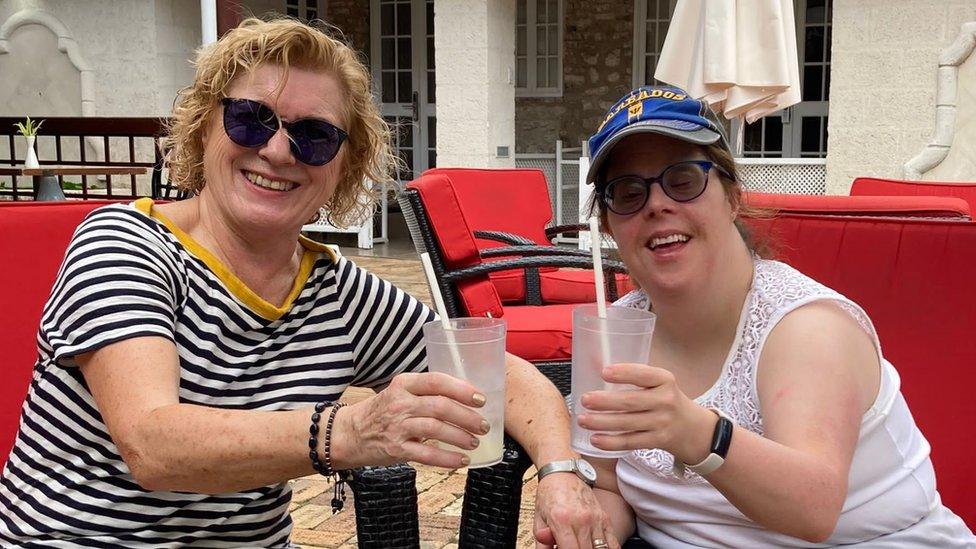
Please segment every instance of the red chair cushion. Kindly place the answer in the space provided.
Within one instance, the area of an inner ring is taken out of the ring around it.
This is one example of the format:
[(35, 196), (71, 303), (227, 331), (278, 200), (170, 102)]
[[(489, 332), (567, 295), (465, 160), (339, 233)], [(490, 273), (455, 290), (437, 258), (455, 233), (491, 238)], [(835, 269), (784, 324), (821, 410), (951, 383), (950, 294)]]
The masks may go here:
[(774, 209), (784, 213), (873, 216), (968, 218), (971, 212), (969, 204), (963, 199), (951, 197), (919, 196), (915, 197), (899, 196), (852, 196), (830, 195), (805, 195), (747, 192), (745, 196), (745, 203), (751, 207)]
[(970, 466), (976, 453), (976, 439), (966, 421), (976, 418), (976, 403), (971, 394), (976, 382), (976, 282), (976, 223), (932, 220), (785, 215), (772, 219), (749, 221), (757, 235), (769, 236), (783, 250), (781, 258), (804, 273), (849, 297), (865, 309), (878, 331), (883, 353), (901, 375), (901, 389), (916, 421), (931, 446), (939, 490), (946, 504), (972, 527), (976, 527), (976, 498), (972, 498), (972, 487), (976, 485), (976, 471)]
[(859, 177), (854, 180), (849, 194), (854, 196), (927, 196), (955, 197), (965, 200), (969, 205), (971, 211), (976, 211), (976, 182), (946, 182), (924, 181), (909, 181), (864, 177)]
[[(591, 303), (596, 301), (596, 293), (593, 272), (589, 270), (561, 269), (554, 272), (543, 273), (540, 275), (543, 299), (544, 303)], [(623, 274), (616, 274), (617, 296), (623, 296), (634, 288), (628, 276)]]
[(22, 404), (26, 395), (37, 358), (37, 333), (43, 307), (49, 295), (68, 244), (76, 228), (89, 212), (112, 201), (73, 201), (68, 202), (0, 202), (0, 255), (3, 259), (3, 266), (0, 270), (0, 289), (3, 293), (5, 303), (0, 309), (0, 346), (3, 350), (5, 365), (0, 373), (0, 463), (4, 463), (17, 435)]
[[(564, 268), (544, 271), (540, 273), (541, 295), (544, 304), (579, 303), (595, 302), (595, 289), (592, 271)], [(523, 271), (518, 271), (505, 271), (498, 273), (491, 273), (491, 279), (503, 303), (508, 304), (525, 303), (525, 279)], [(623, 295), (633, 289), (628, 276), (623, 274), (617, 274), (618, 295)]]
[(565, 361), (570, 359), (572, 351), (572, 310), (577, 304), (561, 304), (541, 306), (506, 306), (504, 318), (507, 322), (507, 351), (532, 362), (555, 360)]
[[(526, 169), (481, 169), (459, 168), (436, 168), (426, 171), (424, 175), (440, 175), (448, 178), (455, 188), (459, 206), (464, 213), (469, 228), (473, 231), (487, 230), (508, 232), (530, 239), (539, 245), (552, 246), (545, 233), (545, 229), (552, 217), (548, 187), (544, 174), (540, 170)], [(492, 240), (477, 239), (477, 246), (482, 249), (507, 245)]]
[[(477, 265), (481, 263), (480, 254), (461, 208), (451, 180), (443, 175), (426, 173), (409, 184), (408, 188), (416, 190), (420, 195), (426, 209), (435, 237), (438, 241), (446, 267), (451, 270)], [(488, 277), (463, 280), (458, 283), (458, 293), (464, 308), (469, 316), (484, 316), (489, 313), (494, 317), (501, 317), (503, 313), (501, 301), (495, 288)]]
[[(433, 168), (423, 175), (438, 175), (448, 178), (455, 190), (459, 206), (471, 231), (498, 231), (510, 233), (529, 239), (539, 245), (552, 246), (544, 231), (552, 216), (547, 182), (541, 170), (514, 169)], [(519, 270), (493, 272), (489, 275), (497, 290), (502, 301), (508, 303), (525, 302), (524, 274)], [(496, 240), (475, 238), (476, 246), (481, 249), (509, 246)], [(542, 267), (539, 272), (554, 272), (556, 267)], [(493, 258), (485, 261), (499, 261), (507, 258)], [(505, 196), (504, 202), (499, 202), (499, 196)]]

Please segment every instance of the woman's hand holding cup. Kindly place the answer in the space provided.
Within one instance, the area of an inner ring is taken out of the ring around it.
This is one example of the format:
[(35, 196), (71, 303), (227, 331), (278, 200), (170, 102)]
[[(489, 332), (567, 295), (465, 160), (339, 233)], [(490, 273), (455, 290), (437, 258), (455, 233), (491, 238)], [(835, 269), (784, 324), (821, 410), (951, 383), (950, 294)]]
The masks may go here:
[(458, 468), (468, 465), (468, 457), (459, 452), (443, 449), (425, 442), (433, 439), (461, 448), (474, 449), (478, 444), (477, 436), (488, 432), (489, 424), (481, 415), (469, 407), (480, 408), (485, 404), (485, 396), (469, 383), (442, 373), (408, 373), (395, 376), (389, 386), (372, 397), (347, 407), (337, 414), (334, 438), (336, 446), (332, 454), (338, 468), (345, 469), (368, 465), (386, 465), (409, 461), (447, 468)]
[(609, 383), (634, 385), (640, 389), (624, 391), (592, 391), (582, 395), (582, 402), (587, 411), (615, 413), (582, 413), (578, 418), (580, 426), (600, 433), (592, 435), (591, 443), (598, 448), (610, 451), (659, 448), (669, 452), (686, 463), (697, 463), (707, 455), (712, 431), (716, 420), (716, 415), (695, 402), (684, 394), (678, 386), (673, 374), (665, 369), (644, 364), (620, 363), (603, 368), (602, 378)]

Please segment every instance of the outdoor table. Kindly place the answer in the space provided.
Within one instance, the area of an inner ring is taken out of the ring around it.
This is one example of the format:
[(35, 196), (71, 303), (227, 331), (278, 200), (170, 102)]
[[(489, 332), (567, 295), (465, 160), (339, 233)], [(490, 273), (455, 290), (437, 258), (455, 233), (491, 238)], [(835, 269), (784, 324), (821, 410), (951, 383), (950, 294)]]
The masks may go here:
[(131, 166), (43, 166), (36, 168), (29, 168), (21, 166), (0, 167), (0, 176), (30, 176), (34, 177), (35, 200), (43, 201), (66, 200), (58, 180), (58, 176), (66, 176), (75, 175), (79, 176), (116, 175), (143, 175), (147, 173), (147, 167)]

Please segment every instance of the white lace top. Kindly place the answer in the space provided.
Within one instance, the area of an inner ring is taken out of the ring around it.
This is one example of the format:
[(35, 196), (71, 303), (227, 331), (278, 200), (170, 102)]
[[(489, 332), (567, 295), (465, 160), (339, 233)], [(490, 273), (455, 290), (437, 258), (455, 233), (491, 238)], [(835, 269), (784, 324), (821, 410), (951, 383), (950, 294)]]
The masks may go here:
[[(932, 546), (933, 540), (942, 540), (937, 547), (974, 547), (976, 542), (961, 520), (942, 506), (936, 491), (928, 444), (914, 423), (899, 389), (900, 380), (894, 368), (883, 358), (874, 326), (863, 310), (847, 298), (780, 262), (757, 259), (751, 288), (741, 312), (736, 337), (717, 380), (712, 387), (695, 400), (703, 406), (721, 409), (739, 426), (763, 436), (763, 422), (756, 381), (759, 359), (768, 334), (786, 314), (807, 303), (829, 299), (853, 316), (874, 341), (882, 363), (882, 383), (876, 401), (862, 419), (861, 430), (850, 473), (848, 495), (836, 530), (824, 546), (871, 541), (871, 546)], [(674, 457), (661, 449), (642, 449), (618, 461), (617, 472), (621, 492), (636, 512), (640, 537), (660, 547), (682, 547), (811, 546), (808, 542), (766, 530), (744, 516), (702, 477), (688, 470), (679, 479), (672, 470)], [(617, 301), (615, 305), (647, 309), (650, 301), (642, 290), (635, 290)]]

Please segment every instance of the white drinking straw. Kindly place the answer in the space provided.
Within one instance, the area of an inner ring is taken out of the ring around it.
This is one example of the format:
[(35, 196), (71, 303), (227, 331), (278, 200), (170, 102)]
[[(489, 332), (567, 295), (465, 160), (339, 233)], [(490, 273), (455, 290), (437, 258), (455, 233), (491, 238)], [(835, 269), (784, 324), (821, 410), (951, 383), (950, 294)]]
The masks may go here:
[(452, 327), (446, 309), (433, 268), (429, 253), (425, 252), (420, 254), (421, 261), (435, 308), (435, 310), (440, 318), (442, 325), (449, 347), (455, 367), (455, 371), (459, 377), (463, 375), (462, 362), (454, 336)]
[(604, 283), (605, 283), (602, 265), (601, 242), (601, 237), (598, 225), (598, 218), (594, 216), (589, 219), (591, 243), (591, 251), (594, 273), (594, 277), (598, 315), (601, 318), (606, 318), (607, 313)]
[(594, 216), (589, 219), (591, 247), (591, 254), (593, 263), (597, 310), (600, 321), (601, 343), (601, 352), (604, 368), (610, 364), (609, 344), (606, 324), (607, 312), (601, 249), (602, 238), (599, 229), (598, 218)]

